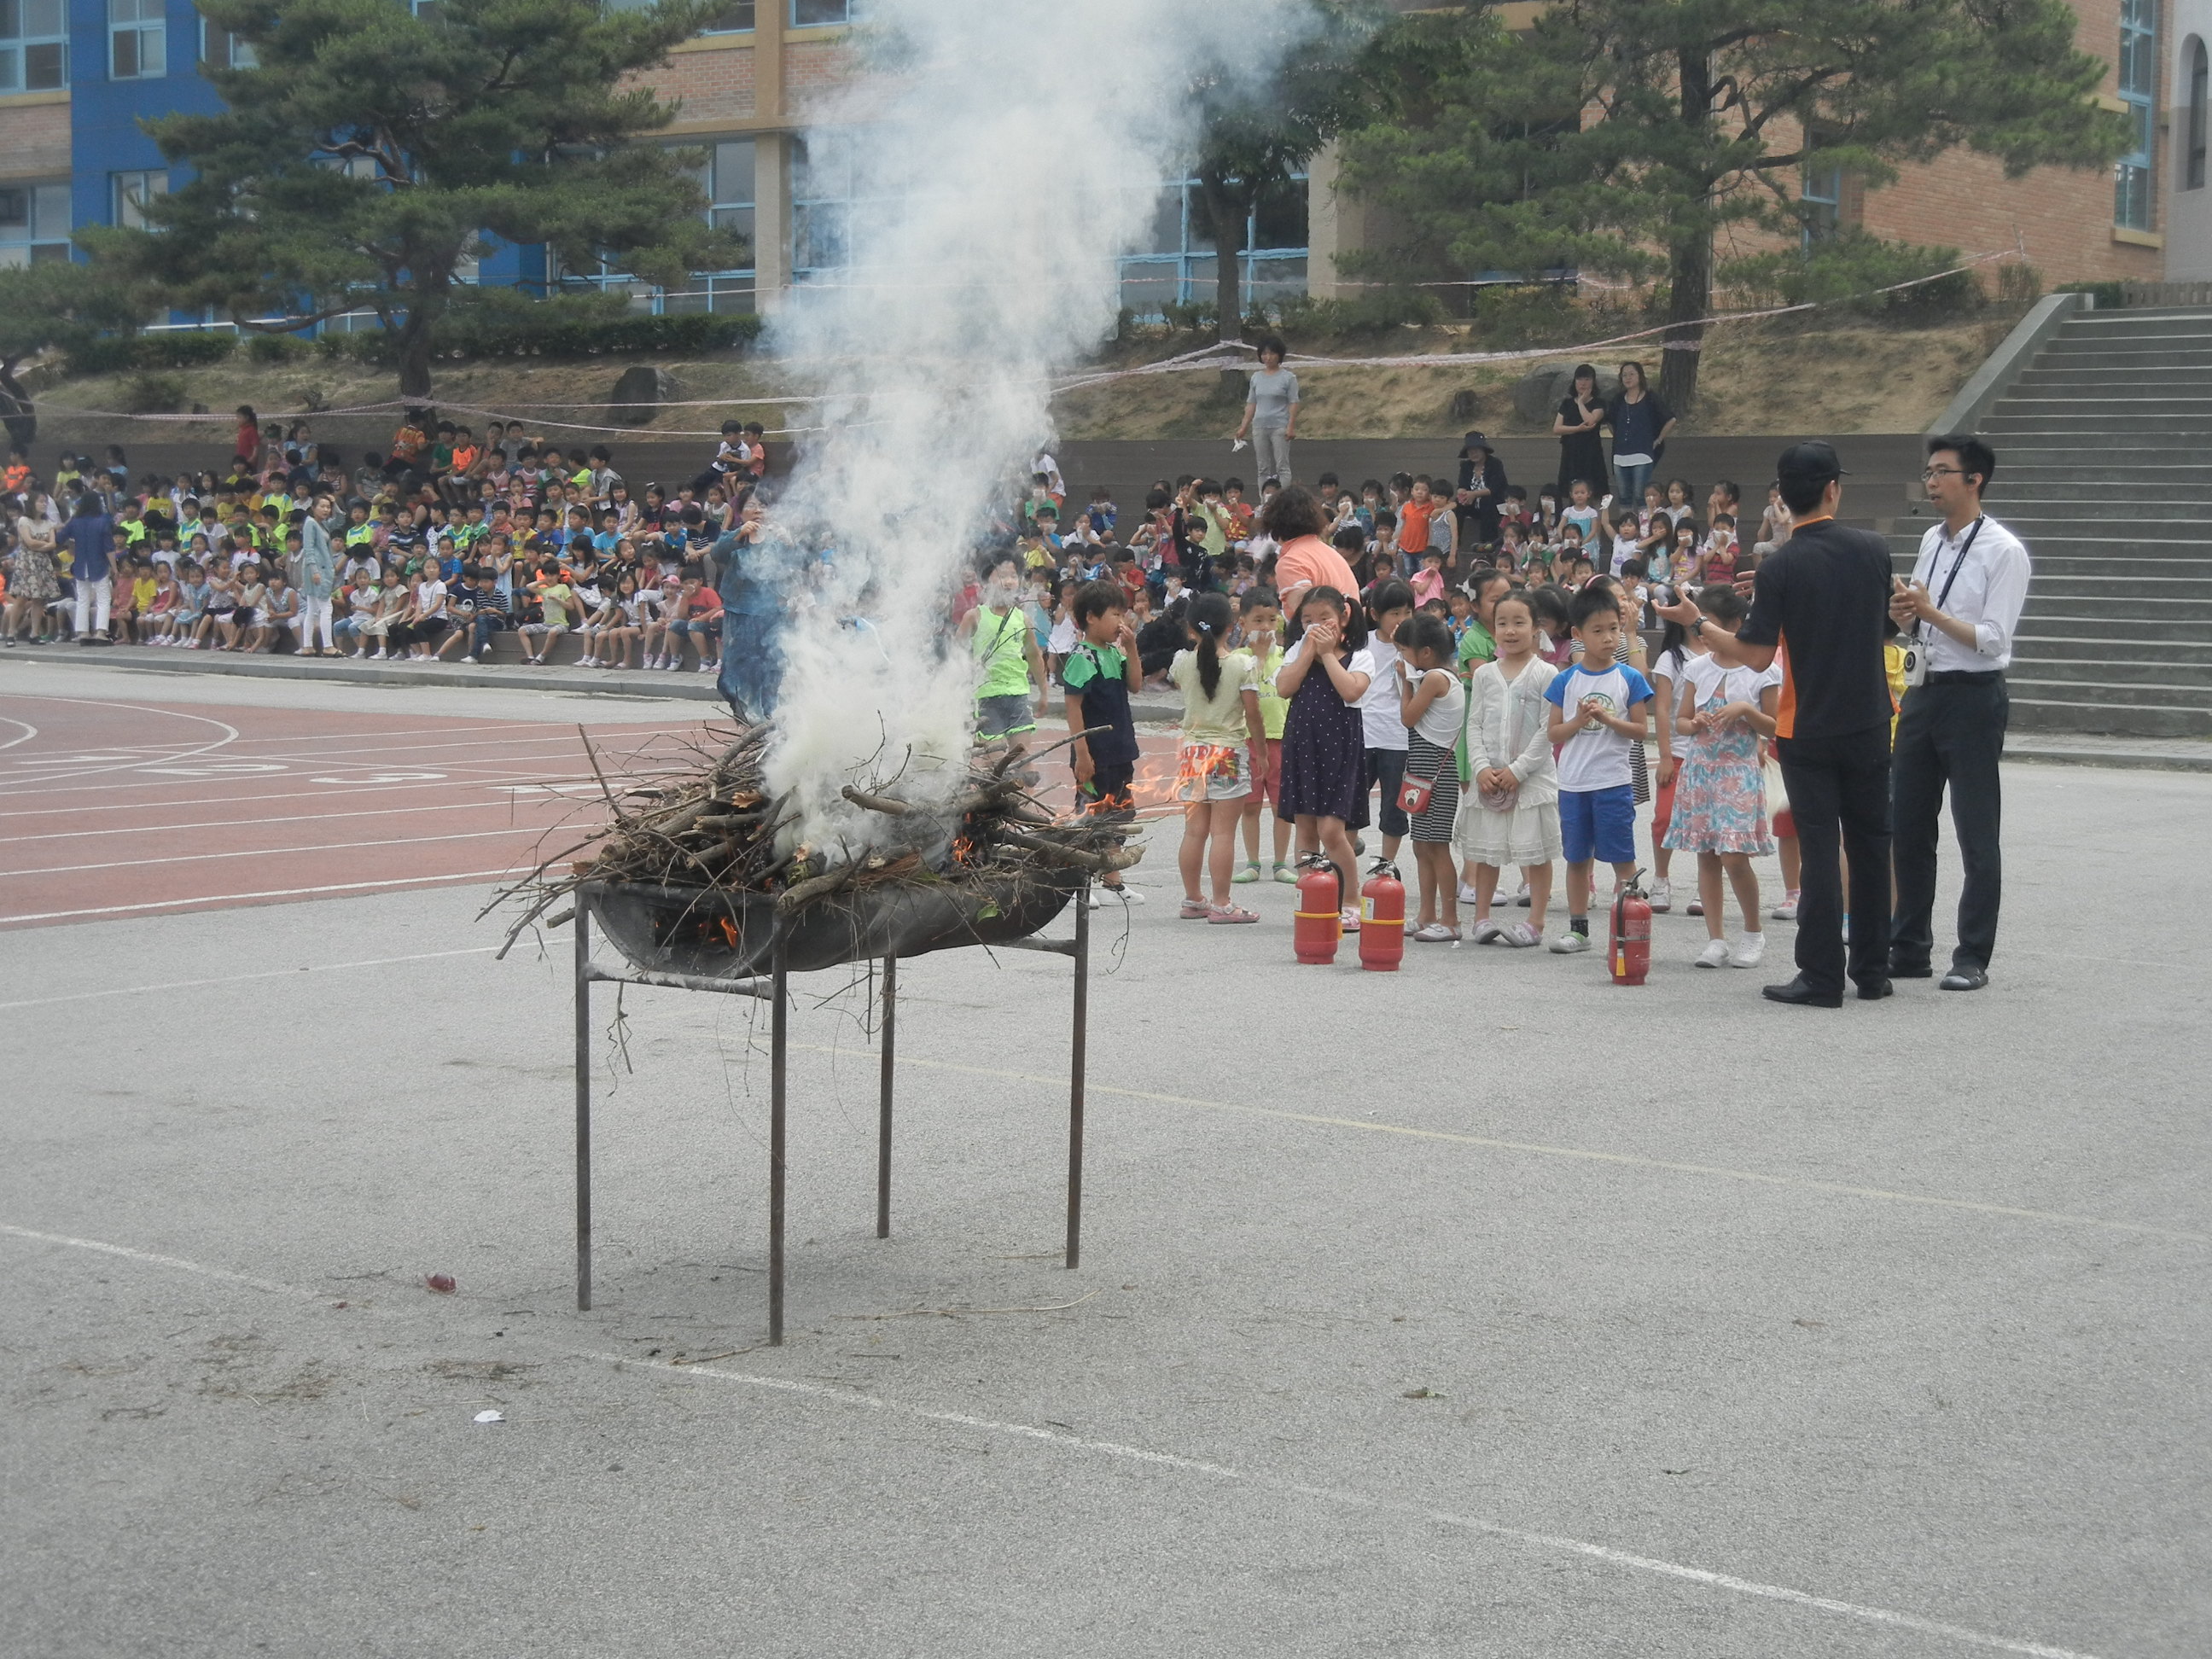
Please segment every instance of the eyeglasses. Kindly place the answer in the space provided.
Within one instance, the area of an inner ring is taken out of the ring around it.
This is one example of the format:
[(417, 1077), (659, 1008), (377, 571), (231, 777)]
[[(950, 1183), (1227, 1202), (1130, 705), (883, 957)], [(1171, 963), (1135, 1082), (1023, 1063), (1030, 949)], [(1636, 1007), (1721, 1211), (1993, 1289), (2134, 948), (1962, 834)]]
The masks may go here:
[(1924, 470), (1921, 476), (1923, 482), (1931, 482), (1943, 476), (1969, 476), (1964, 469), (1955, 468), (1930, 467)]

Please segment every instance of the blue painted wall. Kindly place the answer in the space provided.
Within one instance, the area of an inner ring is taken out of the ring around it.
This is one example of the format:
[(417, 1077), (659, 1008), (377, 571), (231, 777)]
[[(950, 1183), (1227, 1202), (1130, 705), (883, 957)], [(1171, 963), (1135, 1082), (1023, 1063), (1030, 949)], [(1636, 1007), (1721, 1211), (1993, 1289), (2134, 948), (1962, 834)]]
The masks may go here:
[(216, 93), (199, 74), (199, 15), (187, 0), (168, 0), (167, 6), (167, 72), (161, 78), (115, 81), (109, 77), (109, 22), (106, 0), (72, 0), (70, 43), (73, 216), (77, 227), (112, 223), (112, 173), (161, 167), (161, 158), (152, 141), (137, 125), (139, 118), (180, 111), (212, 111), (221, 106)]

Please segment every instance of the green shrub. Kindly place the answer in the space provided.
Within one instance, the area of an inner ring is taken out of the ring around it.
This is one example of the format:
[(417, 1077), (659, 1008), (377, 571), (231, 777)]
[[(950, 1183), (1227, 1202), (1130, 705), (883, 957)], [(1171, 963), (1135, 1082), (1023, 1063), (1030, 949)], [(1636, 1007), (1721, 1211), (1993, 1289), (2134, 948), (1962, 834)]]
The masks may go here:
[(1309, 296), (1293, 297), (1280, 307), (1282, 325), (1286, 329), (1325, 335), (1377, 333), (1404, 325), (1441, 324), (1448, 315), (1443, 301), (1432, 291), (1407, 288), (1392, 288), (1362, 294), (1352, 299), (1318, 299)]
[(179, 368), (204, 366), (228, 360), (236, 347), (235, 336), (216, 331), (181, 331), (154, 334), (109, 336), (70, 349), (69, 356), (72, 371), (80, 374), (106, 374), (134, 369)]
[(2077, 283), (2063, 284), (2052, 291), (2057, 293), (2083, 293), (2092, 296), (2094, 308), (2100, 310), (2123, 308), (2126, 303), (2124, 285), (2119, 281)]
[(1217, 303), (1210, 300), (1186, 303), (1170, 302), (1162, 306), (1163, 314), (1170, 330), (1211, 335), (1216, 331), (1219, 313)]
[(177, 411), (185, 398), (185, 383), (180, 375), (142, 372), (131, 375), (122, 386), (122, 398), (125, 412), (135, 414), (168, 413)]
[[(460, 359), (526, 356), (561, 358), (728, 349), (749, 344), (761, 333), (762, 319), (751, 313), (689, 313), (658, 316), (632, 313), (622, 296), (597, 295), (559, 295), (539, 301), (514, 289), (483, 289), (459, 298), (432, 331), (432, 350), (439, 358)], [(315, 343), (325, 359), (389, 367), (393, 360), (386, 332), (374, 329), (342, 335), (325, 335)]]
[(311, 354), (313, 344), (306, 338), (296, 335), (258, 333), (246, 336), (245, 349), (249, 360), (259, 364), (276, 364), (299, 361)]

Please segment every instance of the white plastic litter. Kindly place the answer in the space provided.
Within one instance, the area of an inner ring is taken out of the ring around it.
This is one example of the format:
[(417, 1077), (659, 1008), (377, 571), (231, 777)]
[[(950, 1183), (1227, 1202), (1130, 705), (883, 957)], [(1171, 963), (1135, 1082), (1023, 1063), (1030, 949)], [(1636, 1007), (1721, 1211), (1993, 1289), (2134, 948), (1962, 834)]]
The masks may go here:
[(477, 1413), (472, 1420), (478, 1425), (499, 1424), (505, 1421), (503, 1415), (500, 1411), (489, 1409)]

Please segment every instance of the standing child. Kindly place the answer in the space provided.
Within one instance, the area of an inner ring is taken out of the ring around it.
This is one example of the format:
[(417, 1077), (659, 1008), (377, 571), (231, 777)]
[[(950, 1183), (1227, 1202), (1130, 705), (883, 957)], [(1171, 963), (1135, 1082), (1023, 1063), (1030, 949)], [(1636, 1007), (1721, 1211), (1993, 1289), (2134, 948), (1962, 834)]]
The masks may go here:
[[(1177, 653), (1170, 665), (1169, 679), (1184, 696), (1176, 793), (1185, 806), (1185, 827), (1178, 860), (1185, 894), (1179, 917), (1225, 925), (1257, 922), (1257, 914), (1230, 902), (1237, 827), (1254, 785), (1244, 771), (1248, 755), (1255, 770), (1265, 764), (1267, 753), (1262, 718), (1250, 659), (1242, 653), (1222, 654), (1236, 613), (1227, 596), (1210, 592), (1196, 596), (1186, 613), (1186, 633), (1191, 647)], [(1211, 873), (1212, 902), (1200, 894), (1201, 876)]]
[(1618, 890), (1636, 875), (1635, 811), (1631, 768), (1631, 747), (1644, 731), (1652, 691), (1642, 673), (1620, 660), (1623, 619), (1614, 594), (1595, 584), (1573, 597), (1569, 620), (1582, 658), (1555, 678), (1545, 695), (1557, 713), (1548, 724), (1548, 738), (1558, 746), (1561, 841), (1567, 865), (1568, 930), (1550, 941), (1554, 953), (1571, 954), (1589, 950), (1589, 916), (1595, 862), (1601, 859), (1613, 866)]
[(1359, 704), (1375, 675), (1364, 614), (1352, 599), (1325, 585), (1307, 588), (1301, 597), (1291, 647), (1276, 677), (1278, 692), (1288, 700), (1279, 810), (1293, 817), (1300, 853), (1322, 851), (1337, 870), (1339, 905), (1345, 931), (1358, 930), (1357, 872), (1349, 831), (1367, 823), (1363, 718)]
[[(1757, 879), (1750, 859), (1772, 853), (1764, 799), (1760, 739), (1774, 735), (1781, 676), (1778, 665), (1762, 672), (1746, 667), (1727, 668), (1708, 655), (1689, 660), (1674, 723), (1690, 741), (1685, 748), (1668, 847), (1698, 854), (1700, 894), (1710, 940), (1696, 963), (1705, 968), (1757, 966), (1764, 949)], [(1710, 586), (1697, 592), (1696, 602), (1711, 626), (1732, 635), (1747, 616), (1747, 605), (1730, 586)], [(1744, 917), (1743, 934), (1732, 950), (1724, 935), (1723, 871)]]
[[(1652, 824), (1654, 878), (1648, 897), (1655, 915), (1671, 911), (1671, 851), (1668, 842), (1679, 781), (1679, 758), (1676, 753), (1674, 717), (1689, 663), (1706, 651), (1703, 643), (1679, 623), (1666, 623), (1660, 649), (1648, 675), (1653, 687), (1659, 757)], [(1702, 914), (1701, 908), (1693, 905), (1691, 914)]]
[(1405, 771), (1408, 744), (1407, 727), (1401, 718), (1396, 634), (1415, 611), (1414, 595), (1405, 582), (1385, 579), (1372, 587), (1367, 605), (1370, 624), (1370, 682), (1359, 703), (1363, 718), (1366, 784), (1370, 789), (1379, 786), (1381, 791), (1380, 823), (1382, 858), (1394, 861), (1410, 825), (1396, 799)]
[[(1074, 734), (1072, 750), (1079, 810), (1102, 817), (1133, 818), (1133, 773), (1139, 754), (1129, 698), (1142, 683), (1135, 638), (1118, 585), (1092, 581), (1073, 592), (1071, 617), (1079, 632), (1061, 673), (1068, 731)], [(1091, 907), (1099, 908), (1108, 893), (1125, 902), (1140, 902), (1142, 896), (1125, 888), (1120, 871), (1110, 871), (1091, 891)]]
[(1449, 626), (1439, 617), (1419, 614), (1400, 627), (1395, 677), (1399, 683), (1401, 719), (1408, 729), (1407, 777), (1429, 787), (1428, 801), (1409, 818), (1419, 888), (1419, 924), (1411, 937), (1418, 943), (1456, 942), (1460, 938), (1452, 842), (1461, 792), (1461, 748), (1468, 712), (1467, 691), (1452, 668), (1456, 654)]
[[(1546, 694), (1559, 671), (1535, 653), (1539, 633), (1535, 605), (1526, 590), (1505, 593), (1494, 606), (1492, 625), (1498, 655), (1477, 669), (1472, 684), (1468, 737), (1474, 788), (1460, 810), (1455, 836), (1476, 908), (1473, 940), (1526, 949), (1540, 944), (1551, 889), (1552, 866), (1561, 853), (1557, 775)], [(1511, 866), (1523, 870), (1530, 910), (1528, 920), (1503, 927), (1490, 916), (1500, 872)]]
[(1289, 704), (1275, 689), (1275, 678), (1284, 660), (1279, 632), (1280, 612), (1273, 589), (1255, 586), (1241, 600), (1242, 653), (1249, 659), (1262, 721), (1262, 738), (1255, 745), (1252, 765), (1254, 787), (1244, 801), (1242, 823), (1247, 866), (1232, 878), (1238, 884), (1260, 879), (1259, 832), (1263, 807), (1273, 807), (1273, 871), (1275, 882), (1294, 885), (1297, 877), (1289, 861), (1292, 823), (1281, 806), (1280, 776), (1284, 734)]
[(969, 640), (976, 668), (976, 743), (992, 754), (1028, 745), (1046, 695), (1047, 679), (1043, 659), (1019, 600), (1018, 562), (1012, 553), (988, 553), (981, 604), (958, 623), (957, 631)]

